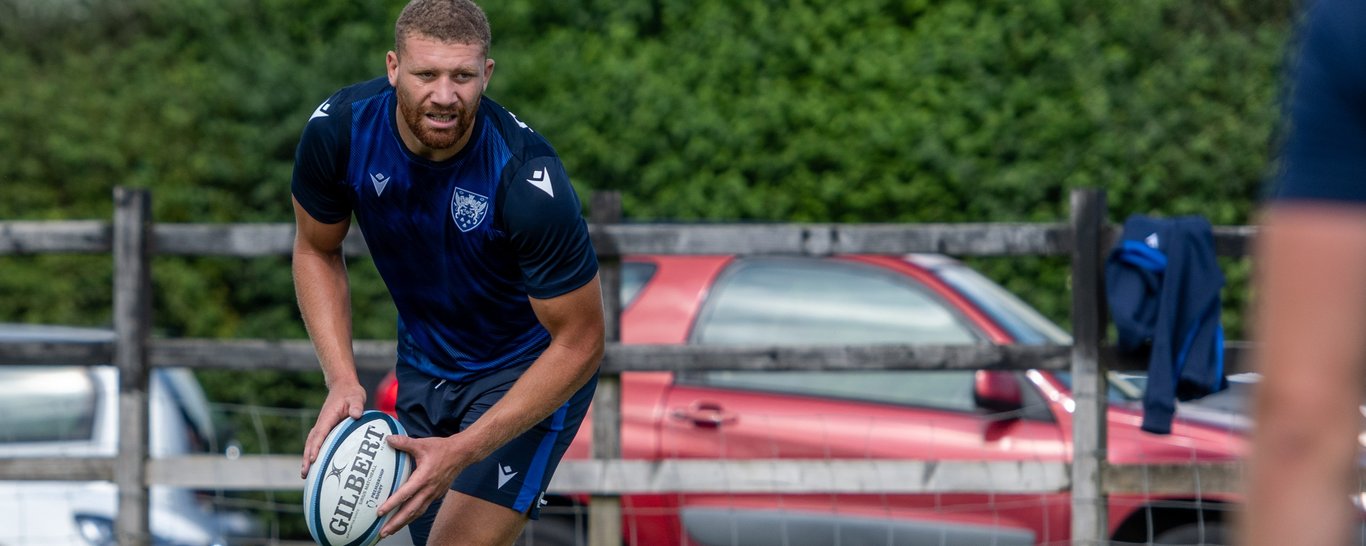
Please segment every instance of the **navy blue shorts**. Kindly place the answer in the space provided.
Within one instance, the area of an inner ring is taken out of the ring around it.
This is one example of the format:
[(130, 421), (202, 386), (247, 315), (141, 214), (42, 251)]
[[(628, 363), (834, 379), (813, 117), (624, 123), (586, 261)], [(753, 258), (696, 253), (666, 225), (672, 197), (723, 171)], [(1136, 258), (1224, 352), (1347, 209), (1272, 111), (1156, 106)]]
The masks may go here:
[[(597, 384), (597, 374), (550, 416), (497, 450), (487, 458), (468, 467), (452, 481), (451, 489), (507, 507), (532, 519), (538, 519), (544, 493), (554, 471), (567, 448), (574, 438), (586, 414)], [(515, 367), (497, 371), (463, 382), (434, 378), (412, 367), (400, 363), (396, 368), (398, 387), (396, 410), (398, 419), (412, 437), (449, 437), (470, 426), (503, 396), (535, 359)], [(415, 545), (424, 545), (441, 503), (439, 498), (428, 510), (408, 527)]]

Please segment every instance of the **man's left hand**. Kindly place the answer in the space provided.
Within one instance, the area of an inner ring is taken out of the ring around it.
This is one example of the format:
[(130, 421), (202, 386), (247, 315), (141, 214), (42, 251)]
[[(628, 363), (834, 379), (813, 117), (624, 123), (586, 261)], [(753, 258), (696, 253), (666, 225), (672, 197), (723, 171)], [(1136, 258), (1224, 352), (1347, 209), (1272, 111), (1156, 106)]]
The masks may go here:
[(380, 532), (382, 537), (390, 536), (424, 513), (432, 503), (446, 494), (456, 476), (467, 467), (478, 460), (472, 457), (472, 450), (464, 448), (459, 434), (449, 437), (417, 438), (401, 435), (388, 436), (389, 446), (408, 453), (413, 457), (414, 469), (408, 480), (379, 507), (378, 515), (393, 513)]

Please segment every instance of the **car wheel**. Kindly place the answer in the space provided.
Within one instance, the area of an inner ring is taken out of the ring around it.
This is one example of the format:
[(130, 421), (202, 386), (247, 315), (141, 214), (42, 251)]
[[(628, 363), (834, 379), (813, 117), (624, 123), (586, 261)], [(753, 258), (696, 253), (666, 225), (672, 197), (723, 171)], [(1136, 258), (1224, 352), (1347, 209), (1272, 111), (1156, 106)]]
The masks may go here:
[(1204, 545), (1219, 546), (1230, 544), (1229, 535), (1224, 525), (1219, 522), (1206, 522), (1202, 524), (1198, 522), (1181, 525), (1168, 530), (1155, 537), (1154, 544), (1166, 546), (1200, 546)]
[(515, 546), (581, 546), (587, 544), (587, 537), (586, 528), (576, 524), (576, 518), (569, 516), (551, 516), (543, 515), (541, 519), (529, 521), (524, 530), (515, 543)]

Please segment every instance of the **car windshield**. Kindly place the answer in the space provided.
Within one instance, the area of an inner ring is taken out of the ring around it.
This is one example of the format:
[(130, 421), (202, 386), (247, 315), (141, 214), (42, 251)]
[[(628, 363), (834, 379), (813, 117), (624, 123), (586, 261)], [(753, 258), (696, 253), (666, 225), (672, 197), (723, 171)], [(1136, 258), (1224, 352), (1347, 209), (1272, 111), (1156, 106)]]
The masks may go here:
[[(967, 297), (1010, 333), (1021, 344), (1072, 344), (1072, 339), (1070, 335), (1019, 298), (971, 268), (956, 262), (946, 260), (929, 266), (938, 276)], [(1145, 374), (1110, 372), (1107, 376), (1109, 386), (1108, 397), (1112, 402), (1130, 402), (1141, 400), (1146, 380)], [(1070, 389), (1072, 384), (1070, 372), (1054, 372), (1055, 376)]]
[(98, 393), (95, 382), (89, 370), (81, 367), (0, 367), (0, 384), (5, 385), (7, 392), (0, 400), (0, 414), (6, 417), (0, 420), (0, 443), (23, 443), (77, 441), (89, 441), (93, 435)]
[(934, 273), (970, 300), (1010, 333), (1017, 344), (1072, 344), (1070, 335), (1019, 298), (979, 273), (957, 262), (944, 261), (936, 264), (931, 268)]
[[(1146, 375), (1112, 371), (1107, 373), (1109, 387), (1107, 397), (1112, 402), (1134, 402), (1142, 400), (1144, 389), (1146, 385)], [(1065, 386), (1070, 391), (1072, 387), (1072, 379), (1069, 372), (1052, 372)]]

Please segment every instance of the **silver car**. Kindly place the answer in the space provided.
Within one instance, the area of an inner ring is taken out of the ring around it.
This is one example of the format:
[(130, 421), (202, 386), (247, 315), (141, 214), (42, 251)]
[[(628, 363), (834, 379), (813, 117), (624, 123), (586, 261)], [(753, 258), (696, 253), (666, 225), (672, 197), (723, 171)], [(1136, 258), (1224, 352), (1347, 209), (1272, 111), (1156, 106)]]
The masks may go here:
[[(64, 457), (115, 456), (118, 442), (118, 370), (112, 366), (0, 366), (0, 457)], [(42, 545), (102, 546), (115, 544), (113, 523), (117, 508), (115, 484), (102, 482), (46, 481), (0, 481), (0, 546)], [(152, 373), (149, 395), (149, 448), (151, 456), (160, 457), (221, 451), (208, 402), (194, 375), (186, 369), (159, 368)], [(192, 491), (153, 486), (150, 491), (150, 524), (155, 546), (214, 546), (226, 544), (225, 530), (239, 515), (218, 514)], [(0, 324), (0, 341), (104, 342), (113, 340), (112, 331), (64, 327)]]

